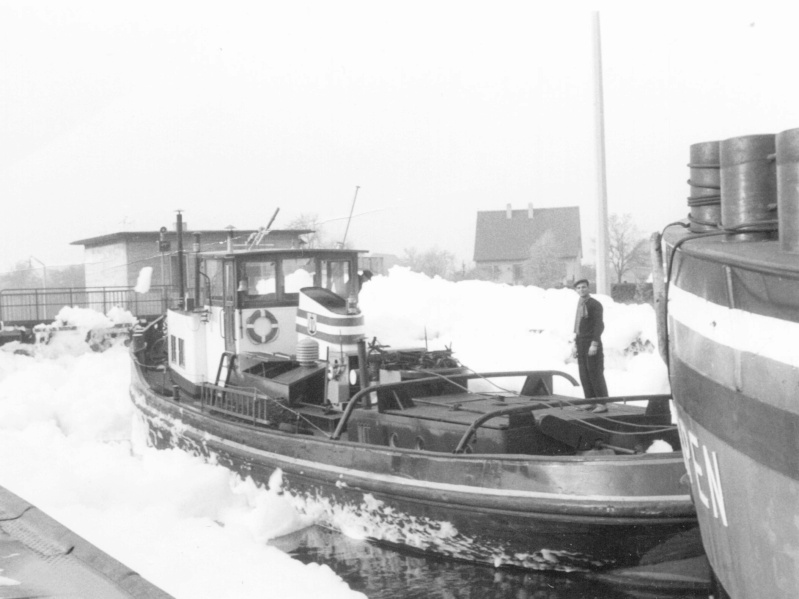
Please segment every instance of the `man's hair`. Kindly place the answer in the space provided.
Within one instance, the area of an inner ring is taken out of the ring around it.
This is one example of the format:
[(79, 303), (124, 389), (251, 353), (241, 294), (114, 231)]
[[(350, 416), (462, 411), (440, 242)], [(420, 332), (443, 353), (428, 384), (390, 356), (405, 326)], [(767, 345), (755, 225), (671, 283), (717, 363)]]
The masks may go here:
[(588, 280), (586, 279), (580, 279), (575, 282), (573, 286), (575, 288), (579, 285), (583, 283), (584, 283), (588, 286), (590, 286), (590, 284)]

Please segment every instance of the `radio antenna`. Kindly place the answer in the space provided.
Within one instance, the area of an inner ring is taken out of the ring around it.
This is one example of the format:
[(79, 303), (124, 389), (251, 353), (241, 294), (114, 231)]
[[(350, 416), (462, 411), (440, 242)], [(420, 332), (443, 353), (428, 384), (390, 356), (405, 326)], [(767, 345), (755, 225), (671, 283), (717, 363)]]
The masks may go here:
[(279, 206), (275, 211), (269, 222), (266, 226), (259, 229), (257, 233), (252, 235), (250, 239), (248, 239), (249, 244), (247, 249), (251, 249), (259, 245), (264, 237), (269, 233), (271, 226), (275, 219), (280, 209)]
[(360, 187), (356, 185), (354, 197), (352, 203), (350, 212), (344, 234), (341, 244), (342, 249), (345, 244), (348, 231), (352, 217), (357, 196), (359, 188)]

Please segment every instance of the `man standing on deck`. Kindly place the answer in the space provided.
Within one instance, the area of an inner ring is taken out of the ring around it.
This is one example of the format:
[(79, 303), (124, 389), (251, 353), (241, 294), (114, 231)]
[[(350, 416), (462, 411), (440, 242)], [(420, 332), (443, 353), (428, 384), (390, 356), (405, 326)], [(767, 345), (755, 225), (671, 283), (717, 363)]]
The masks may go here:
[[(579, 368), (579, 375), (584, 392), (585, 398), (607, 397), (608, 393), (604, 375), (604, 358), (601, 337), (604, 328), (602, 303), (589, 296), (589, 283), (587, 279), (581, 279), (576, 282), (574, 287), (579, 296), (574, 326), (575, 338), (575, 350)], [(603, 404), (587, 405), (584, 409), (589, 409), (595, 412), (605, 412), (608, 408)]]

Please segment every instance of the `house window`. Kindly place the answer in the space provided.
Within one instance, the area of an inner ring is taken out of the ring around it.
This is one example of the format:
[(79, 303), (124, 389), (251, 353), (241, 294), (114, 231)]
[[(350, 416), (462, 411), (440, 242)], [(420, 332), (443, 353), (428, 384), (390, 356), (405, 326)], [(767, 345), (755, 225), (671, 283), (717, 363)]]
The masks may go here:
[(524, 274), (523, 271), (523, 265), (519, 264), (514, 264), (512, 268), (513, 268), (513, 277), (514, 283), (522, 282)]

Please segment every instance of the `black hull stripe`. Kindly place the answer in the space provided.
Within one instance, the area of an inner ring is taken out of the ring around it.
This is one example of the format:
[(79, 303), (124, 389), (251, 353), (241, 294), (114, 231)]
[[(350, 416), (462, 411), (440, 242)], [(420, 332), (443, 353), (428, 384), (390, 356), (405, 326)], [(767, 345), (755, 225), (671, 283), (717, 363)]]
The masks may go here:
[(799, 480), (799, 416), (767, 404), (722, 385), (689, 366), (674, 352), (671, 358), (671, 382), (674, 399), (691, 418), (722, 441), (760, 464), (795, 480)]

